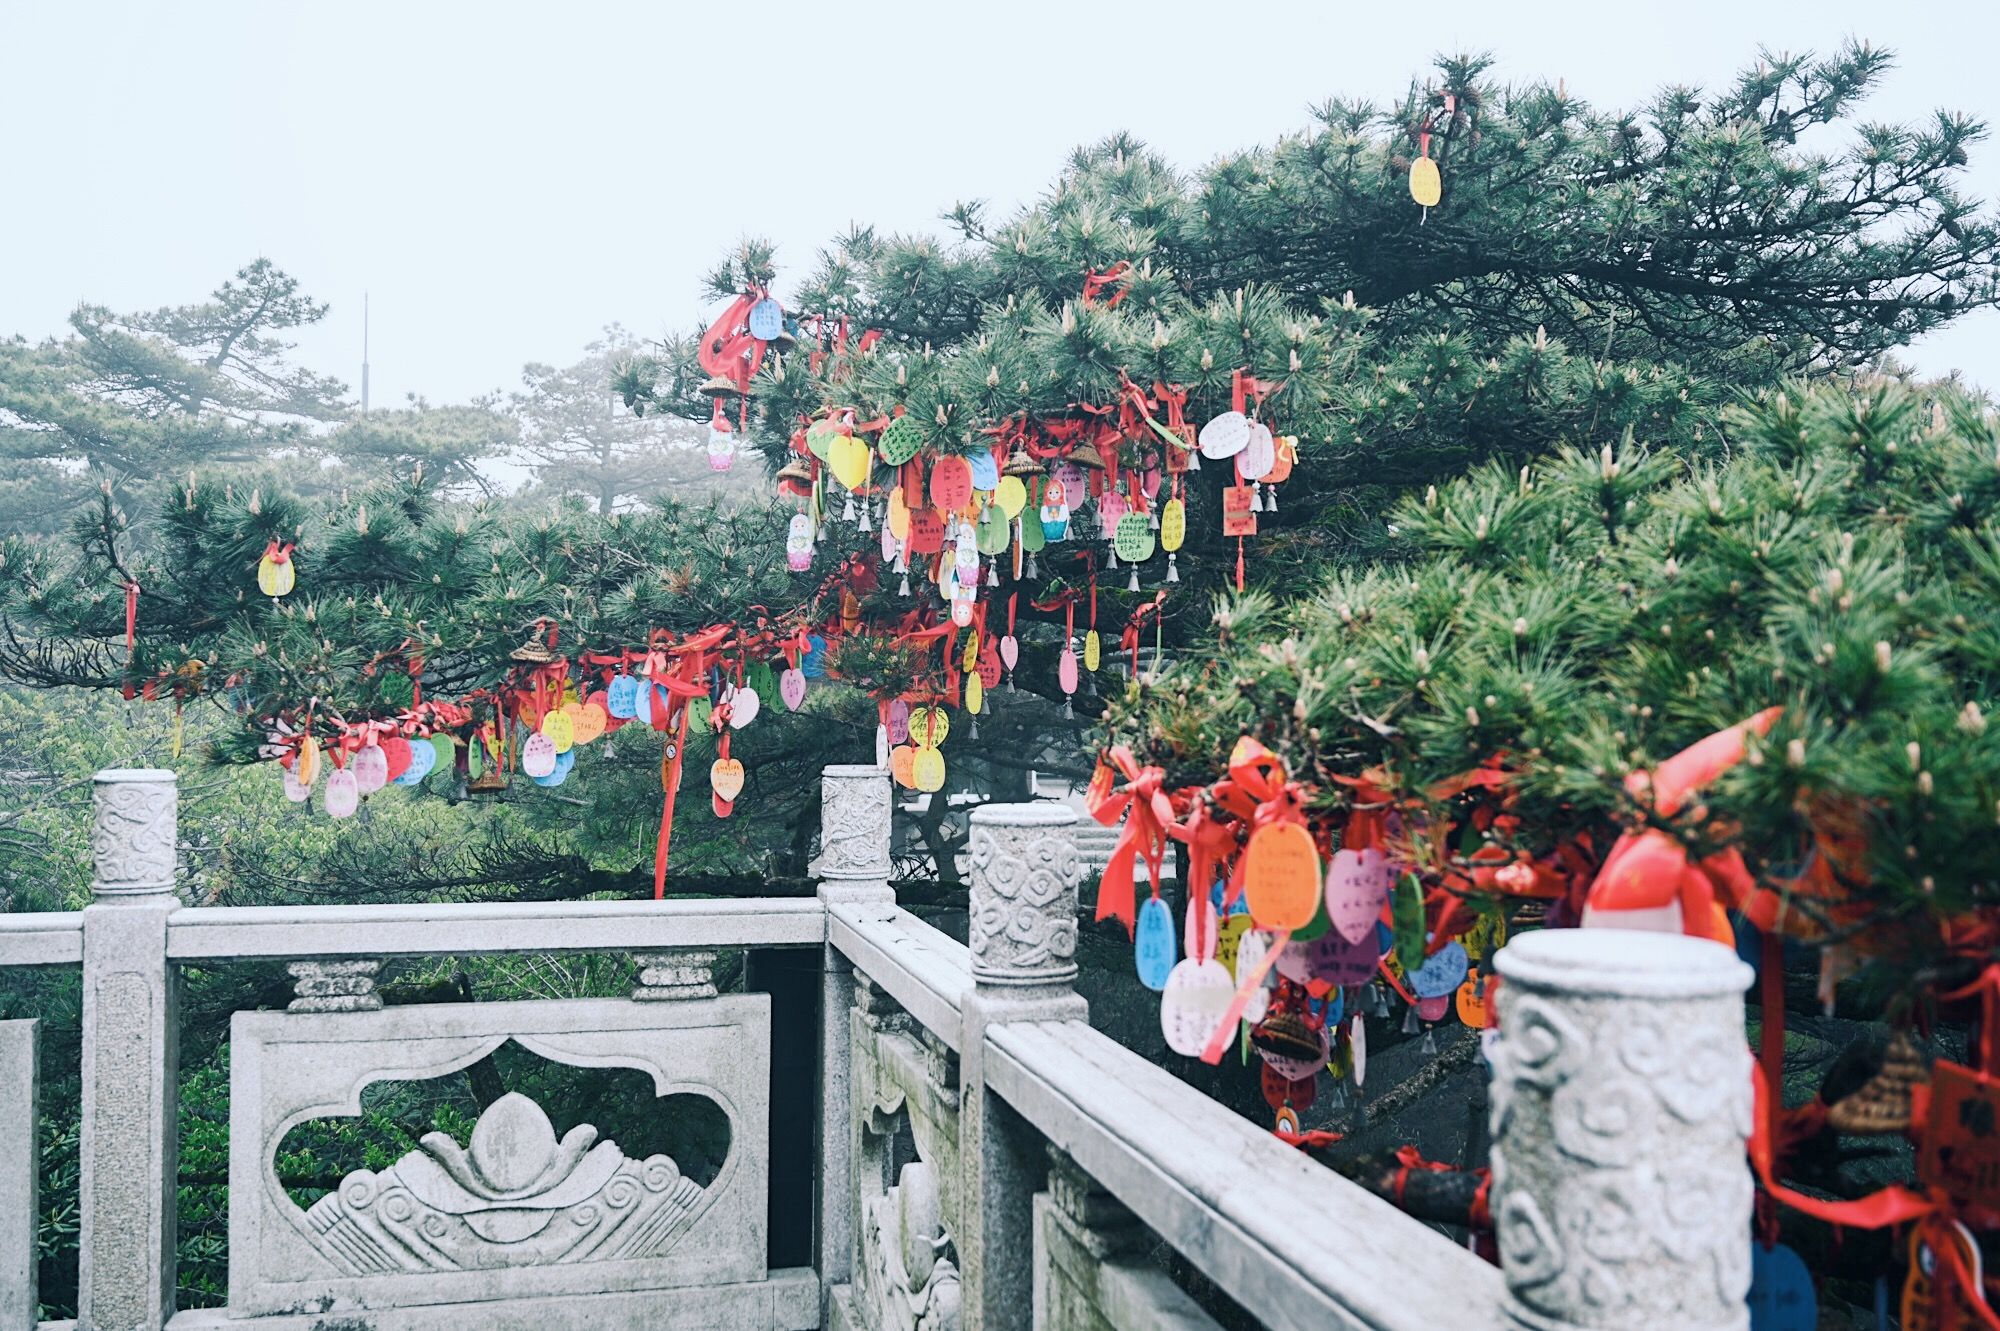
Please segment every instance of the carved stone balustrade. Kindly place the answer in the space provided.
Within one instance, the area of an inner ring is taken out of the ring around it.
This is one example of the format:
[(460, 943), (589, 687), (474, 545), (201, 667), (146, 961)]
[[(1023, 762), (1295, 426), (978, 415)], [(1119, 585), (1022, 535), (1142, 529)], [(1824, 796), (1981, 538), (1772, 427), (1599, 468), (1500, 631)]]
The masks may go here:
[[(564, 1331), (631, 1325), (658, 1331), (1212, 1331), (1218, 1323), (1359, 1331), (1738, 1331), (1745, 1323), (1750, 1186), (1742, 1149), (1750, 1096), (1739, 996), (1749, 973), (1727, 950), (1685, 939), (1599, 930), (1524, 934), (1498, 955), (1500, 1032), (1493, 1042), (1493, 1197), (1505, 1275), (1093, 1029), (1076, 988), (1080, 880), (1075, 810), (1059, 804), (986, 805), (971, 814), (968, 947), (900, 908), (890, 887), (890, 777), (874, 766), (826, 769), (816, 898), (190, 909), (176, 899), (173, 774), (107, 771), (97, 779), (92, 903), (82, 912), (0, 916), (0, 965), (82, 967), (81, 1331)], [(466, 1140), (435, 1132), (376, 1154), (323, 1194), (296, 1201), (275, 1173), (286, 1134), (313, 1120), (358, 1118), (371, 1085), (466, 1076), (508, 1044), (561, 1066), (637, 1071), (667, 1120), (690, 1095), (718, 1109), (697, 1150), (640, 1148), (518, 1092), (487, 1090)], [(288, 1010), (235, 1013), (231, 1041), (228, 1307), (175, 1309), (177, 968), (283, 961), (296, 985)], [(631, 997), (384, 1006), (375, 981), (388, 958), (613, 953), (638, 963)], [(30, 1114), (0, 1114), (0, 1331), (32, 1325), (37, 1126)], [(36, 1103), (35, 1023), (0, 1022), (0, 1105)], [(720, 952), (743, 952), (740, 992), (717, 992)], [(819, 956), (818, 1009), (798, 961)]]

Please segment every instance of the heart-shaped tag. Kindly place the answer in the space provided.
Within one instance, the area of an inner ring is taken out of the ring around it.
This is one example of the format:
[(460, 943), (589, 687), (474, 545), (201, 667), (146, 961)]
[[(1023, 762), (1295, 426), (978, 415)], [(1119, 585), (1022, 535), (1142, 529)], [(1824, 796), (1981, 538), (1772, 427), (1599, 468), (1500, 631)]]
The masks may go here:
[(743, 729), (751, 723), (761, 711), (761, 697), (753, 688), (737, 687), (729, 691), (730, 709), (730, 724), (733, 729)]
[(867, 482), (874, 454), (863, 440), (854, 436), (843, 436), (835, 440), (830, 449), (830, 464), (836, 480), (849, 491), (856, 490)]
[(1451, 993), (1464, 980), (1468, 970), (1468, 957), (1463, 947), (1456, 940), (1447, 943), (1425, 959), (1419, 967), (1408, 975), (1408, 982), (1413, 993), (1421, 999), (1442, 998)]
[(732, 804), (744, 787), (746, 773), (742, 761), (734, 758), (716, 759), (711, 766), (710, 776), (712, 789), (718, 799)]
[(1358, 942), (1373, 932), (1393, 883), (1393, 869), (1383, 852), (1372, 848), (1359, 850), (1342, 849), (1334, 854), (1329, 863), (1325, 884), (1326, 906), (1334, 928), (1350, 942)]
[(1005, 667), (1009, 670), (1014, 669), (1018, 661), (1019, 649), (1018, 640), (1010, 634), (1000, 638), (998, 649), (1000, 657)]
[(796, 711), (802, 705), (807, 693), (806, 679), (802, 671), (794, 666), (782, 672), (779, 683), (780, 696), (789, 710)]

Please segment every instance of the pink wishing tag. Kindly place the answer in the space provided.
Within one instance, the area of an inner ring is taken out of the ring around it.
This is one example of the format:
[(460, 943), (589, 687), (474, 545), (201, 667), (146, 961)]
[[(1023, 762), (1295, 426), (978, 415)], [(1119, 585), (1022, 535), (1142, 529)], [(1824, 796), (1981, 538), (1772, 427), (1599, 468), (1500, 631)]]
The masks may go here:
[(1333, 928), (1350, 942), (1358, 942), (1373, 932), (1393, 883), (1393, 868), (1382, 851), (1371, 848), (1357, 851), (1344, 849), (1332, 855), (1325, 881), (1326, 906)]

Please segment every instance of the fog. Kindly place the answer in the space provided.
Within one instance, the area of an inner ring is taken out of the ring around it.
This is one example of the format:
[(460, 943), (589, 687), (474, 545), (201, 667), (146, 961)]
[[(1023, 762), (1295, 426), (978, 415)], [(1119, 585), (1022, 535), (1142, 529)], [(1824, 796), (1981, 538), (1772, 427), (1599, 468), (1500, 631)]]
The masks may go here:
[[(1912, 119), (1940, 106), (1996, 115), (1990, 53), (2000, 45), (2000, 8), (1968, 5), (1464, 4), (1413, 6), (1146, 4), (515, 4), (0, 3), (0, 120), (10, 127), (0, 249), (0, 333), (55, 334), (80, 298), (122, 309), (194, 301), (254, 255), (268, 255), (334, 308), (302, 341), (302, 360), (359, 388), (364, 291), (372, 304), (373, 401), (387, 405), (414, 391), (444, 402), (515, 383), (524, 360), (570, 361), (606, 321), (650, 334), (700, 317), (700, 275), (744, 234), (772, 237), (788, 274), (808, 269), (818, 247), (856, 221), (889, 230), (927, 229), (958, 198), (987, 198), (997, 214), (1038, 195), (1073, 145), (1128, 128), (1185, 168), (1305, 125), (1308, 105), (1331, 95), (1395, 98), (1438, 50), (1494, 50), (1507, 78), (1557, 77), (1598, 106), (1638, 104), (1665, 82), (1722, 83), (1763, 45), (1825, 51), (1850, 33), (1896, 47), (1901, 62), (1867, 110), (1874, 119)], [(1993, 383), (2000, 315), (1985, 310), (1924, 341), (1910, 355), (1920, 369)], [(1973, 151), (1973, 192), (2000, 194), (2000, 145)]]

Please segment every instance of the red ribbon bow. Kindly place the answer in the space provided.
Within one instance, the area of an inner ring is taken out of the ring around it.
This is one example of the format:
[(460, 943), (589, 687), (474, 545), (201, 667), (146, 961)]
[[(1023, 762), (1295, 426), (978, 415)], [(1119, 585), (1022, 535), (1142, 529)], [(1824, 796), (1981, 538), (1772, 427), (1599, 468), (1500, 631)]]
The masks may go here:
[(1157, 896), (1168, 832), (1174, 824), (1172, 804), (1163, 791), (1164, 772), (1160, 767), (1141, 766), (1127, 746), (1116, 746), (1107, 756), (1107, 762), (1126, 778), (1124, 785), (1113, 788), (1108, 780), (1094, 784), (1089, 799), (1089, 812), (1101, 825), (1114, 826), (1129, 811), (1122, 834), (1107, 863), (1100, 882), (1095, 919), (1118, 918), (1132, 935), (1136, 925), (1135, 862), (1142, 855), (1147, 865), (1153, 896)]

